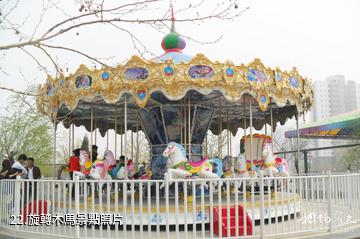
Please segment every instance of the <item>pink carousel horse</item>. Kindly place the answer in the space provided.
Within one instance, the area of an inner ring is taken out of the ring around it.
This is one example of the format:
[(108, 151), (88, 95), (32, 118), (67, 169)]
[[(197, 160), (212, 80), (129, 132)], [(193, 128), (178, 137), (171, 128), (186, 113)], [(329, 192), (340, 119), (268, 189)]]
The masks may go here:
[(116, 175), (117, 179), (123, 180), (126, 179), (133, 179), (135, 174), (134, 165), (132, 160), (128, 160), (127, 163), (127, 176), (126, 178), (125, 172), (125, 168), (124, 166), (120, 167)]
[(87, 177), (87, 176), (93, 179), (100, 180), (111, 180), (111, 176), (108, 173), (109, 170), (116, 162), (113, 155), (112, 151), (108, 150), (105, 151), (104, 158), (103, 160), (98, 159), (96, 160), (92, 163), (87, 152), (81, 149), (80, 154), (80, 168), (81, 172), (76, 171), (75, 170), (74, 175), (78, 176), (81, 178)]

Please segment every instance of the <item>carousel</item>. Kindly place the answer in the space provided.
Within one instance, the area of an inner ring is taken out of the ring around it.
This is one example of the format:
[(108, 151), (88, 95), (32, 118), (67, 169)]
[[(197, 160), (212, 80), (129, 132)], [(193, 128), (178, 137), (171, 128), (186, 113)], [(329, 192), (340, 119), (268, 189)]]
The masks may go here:
[[(190, 178), (256, 177), (258, 171), (263, 170), (268, 176), (288, 176), (289, 172), (286, 160), (274, 157), (272, 137), (278, 123), (283, 124), (294, 116), (297, 120), (311, 107), (313, 98), (311, 81), (300, 75), (295, 67), (288, 71), (266, 67), (258, 58), (246, 65), (238, 65), (230, 61), (223, 62), (211, 61), (204, 54), (189, 55), (184, 53), (186, 42), (175, 30), (175, 19), (173, 19), (170, 33), (163, 38), (161, 43), (164, 53), (152, 59), (144, 59), (134, 55), (126, 64), (98, 69), (90, 69), (82, 64), (75, 73), (68, 76), (48, 77), (47, 82), (39, 88), (39, 95), (37, 99), (37, 106), (39, 111), (50, 118), (54, 125), (55, 133), (58, 124), (62, 123), (64, 127), (68, 128), (73, 139), (75, 127), (83, 126), (91, 133), (90, 144), (96, 144), (93, 135), (96, 131), (109, 140), (109, 130), (114, 130), (115, 149), (106, 152), (101, 168), (109, 169), (120, 155), (125, 155), (125, 165), (129, 165), (128, 158), (130, 151), (126, 146), (129, 139), (127, 132), (135, 133), (143, 130), (150, 146), (149, 173), (145, 180), (161, 180), (170, 181), (177, 178)], [(227, 155), (220, 155), (214, 159), (208, 159), (208, 144), (207, 139), (208, 131), (215, 135), (219, 135), (226, 129), (230, 138), (236, 134), (242, 128), (244, 136), (240, 144), (240, 157), (231, 157), (231, 143)], [(91, 149), (89, 153), (81, 152), (82, 169), (93, 161)], [(119, 134), (123, 136), (124, 146), (120, 150), (116, 147)], [(135, 172), (139, 169), (139, 161), (136, 157), (133, 161)], [(124, 166), (123, 178), (128, 179), (129, 168)], [(261, 130), (265, 128), (265, 134), (254, 134), (254, 130)], [(107, 174), (98, 173), (103, 176), (107, 179)]]

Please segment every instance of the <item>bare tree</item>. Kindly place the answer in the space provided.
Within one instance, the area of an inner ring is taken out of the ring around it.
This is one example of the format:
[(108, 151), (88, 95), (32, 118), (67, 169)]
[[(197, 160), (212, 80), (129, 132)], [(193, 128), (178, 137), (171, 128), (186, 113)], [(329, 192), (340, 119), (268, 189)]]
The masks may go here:
[(203, 147), (203, 154), (210, 158), (218, 158), (226, 156), (228, 154), (227, 151), (228, 144), (227, 137), (227, 130), (225, 130), (219, 135), (215, 135), (210, 131), (207, 132), (207, 140), (204, 140), (202, 147)]
[(132, 159), (135, 164), (135, 162), (137, 158), (139, 163), (146, 162), (144, 163), (149, 163), (150, 159), (150, 146), (146, 137), (143, 131), (139, 131), (138, 133), (129, 133), (128, 131), (127, 140), (127, 153), (128, 157)]
[[(18, 0), (1, 0), (0, 5), (0, 34), (11, 41), (0, 41), (0, 54), (5, 57), (7, 52), (18, 50), (31, 57), (41, 71), (48, 75), (53, 74), (59, 75), (66, 74), (66, 67), (59, 64), (58, 54), (62, 52), (79, 55), (89, 60), (96, 66), (108, 66), (107, 61), (71, 46), (71, 42), (64, 44), (63, 37), (72, 34), (79, 35), (80, 30), (95, 25), (100, 27), (108, 25), (118, 31), (127, 35), (131, 40), (134, 49), (142, 56), (146, 54), (152, 54), (132, 29), (135, 24), (142, 24), (161, 32), (168, 32), (171, 19), (170, 8), (165, 8), (162, 0), (139, 0), (119, 1), (91, 0), (60, 1), (52, 0), (42, 0), (42, 8), (36, 21), (36, 14), (29, 16), (23, 16), (19, 11), (23, 3)], [(188, 6), (175, 11), (177, 22), (190, 22), (196, 24), (212, 19), (223, 20), (233, 20), (249, 8), (239, 8), (239, 3), (235, 0), (219, 1), (199, 0), (197, 1), (190, 1)], [(0, 89), (20, 94), (35, 95), (34, 92), (23, 92), (0, 84)], [(25, 26), (29, 27), (27, 22), (33, 22), (32, 31), (24, 30)], [(204, 42), (184, 36), (194, 41), (205, 43), (216, 42), (221, 36), (210, 42)], [(148, 14), (155, 11), (160, 15)], [(55, 15), (57, 22), (53, 23)], [(48, 67), (49, 63), (53, 66)]]
[[(273, 135), (273, 142), (275, 149), (275, 151), (279, 152), (280, 151), (284, 152), (287, 151), (296, 151), (298, 148), (297, 139), (295, 138), (285, 138), (285, 131), (293, 129), (291, 128), (281, 128), (283, 129), (278, 129)], [(292, 162), (293, 166), (294, 166), (297, 173), (298, 175), (300, 171), (300, 161), (303, 161), (303, 153), (300, 153), (300, 158), (299, 158), (297, 153), (292, 153), (290, 154), (286, 154), (286, 160)], [(304, 139), (299, 139), (299, 149), (304, 149), (306, 148), (308, 144), (308, 140)]]
[[(72, 153), (71, 148), (71, 144), (69, 148), (69, 133), (65, 131), (62, 132), (58, 133), (57, 134), (57, 148), (56, 153), (57, 151), (57, 156), (56, 158), (58, 159), (57, 163), (62, 164), (67, 164), (68, 162), (69, 157)], [(74, 142), (74, 149), (79, 148), (81, 147), (82, 143), (82, 139), (77, 137), (75, 137)]]

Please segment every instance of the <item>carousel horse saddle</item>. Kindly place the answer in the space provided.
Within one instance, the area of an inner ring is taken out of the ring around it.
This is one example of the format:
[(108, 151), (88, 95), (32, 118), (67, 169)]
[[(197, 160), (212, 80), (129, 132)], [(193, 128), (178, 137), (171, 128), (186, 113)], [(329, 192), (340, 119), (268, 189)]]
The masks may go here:
[(205, 158), (203, 158), (199, 161), (194, 162), (190, 161), (188, 161), (188, 164), (192, 167), (194, 168), (199, 167), (204, 164), (207, 160), (206, 156)]

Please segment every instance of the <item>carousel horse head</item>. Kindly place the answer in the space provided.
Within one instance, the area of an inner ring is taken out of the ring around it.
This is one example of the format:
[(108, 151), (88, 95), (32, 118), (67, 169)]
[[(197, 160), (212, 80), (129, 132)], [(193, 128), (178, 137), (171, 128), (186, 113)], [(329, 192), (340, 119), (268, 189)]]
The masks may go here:
[(114, 155), (111, 150), (106, 150), (104, 154), (104, 160), (103, 160), (106, 165), (107, 168), (109, 168), (116, 164), (116, 161)]
[(274, 155), (272, 147), (273, 146), (269, 143), (265, 143), (263, 147), (262, 154), (262, 156), (266, 159), (264, 160), (268, 159), (268, 160), (270, 159), (275, 160), (273, 156)]
[(85, 175), (89, 175), (91, 169), (92, 163), (90, 159), (89, 154), (84, 150), (80, 150), (80, 154), (79, 159), (80, 159), (79, 163), (80, 163), (81, 172)]
[(179, 163), (187, 160), (185, 148), (181, 145), (177, 143), (174, 142), (170, 142), (167, 146), (165, 150), (163, 151), (163, 155), (166, 159), (167, 157), (167, 165), (170, 166), (175, 165)]
[(256, 173), (252, 171), (248, 171), (247, 167), (247, 163), (245, 159), (244, 154), (240, 153), (239, 157), (236, 157), (235, 160), (234, 165), (234, 169), (235, 175), (242, 177), (255, 176), (256, 176)]
[(273, 152), (272, 145), (271, 143), (264, 143), (262, 154), (264, 158), (264, 163), (263, 167), (265, 172), (265, 175), (267, 175), (271, 177), (278, 174), (279, 170), (277, 169), (276, 164), (275, 157)]
[(289, 170), (289, 166), (287, 160), (286, 160), (282, 158), (279, 157), (275, 159), (276, 165), (277, 170), (278, 168), (278, 175), (281, 176), (288, 176), (290, 175)]
[(242, 154), (240, 154), (239, 157), (236, 157), (234, 163), (234, 170), (237, 172), (241, 171), (242, 172), (247, 171), (246, 165), (246, 161), (244, 155)]
[(272, 144), (268, 143), (265, 143), (263, 147), (262, 155), (264, 159), (264, 166), (265, 168), (274, 167), (276, 166), (275, 157), (273, 151)]

